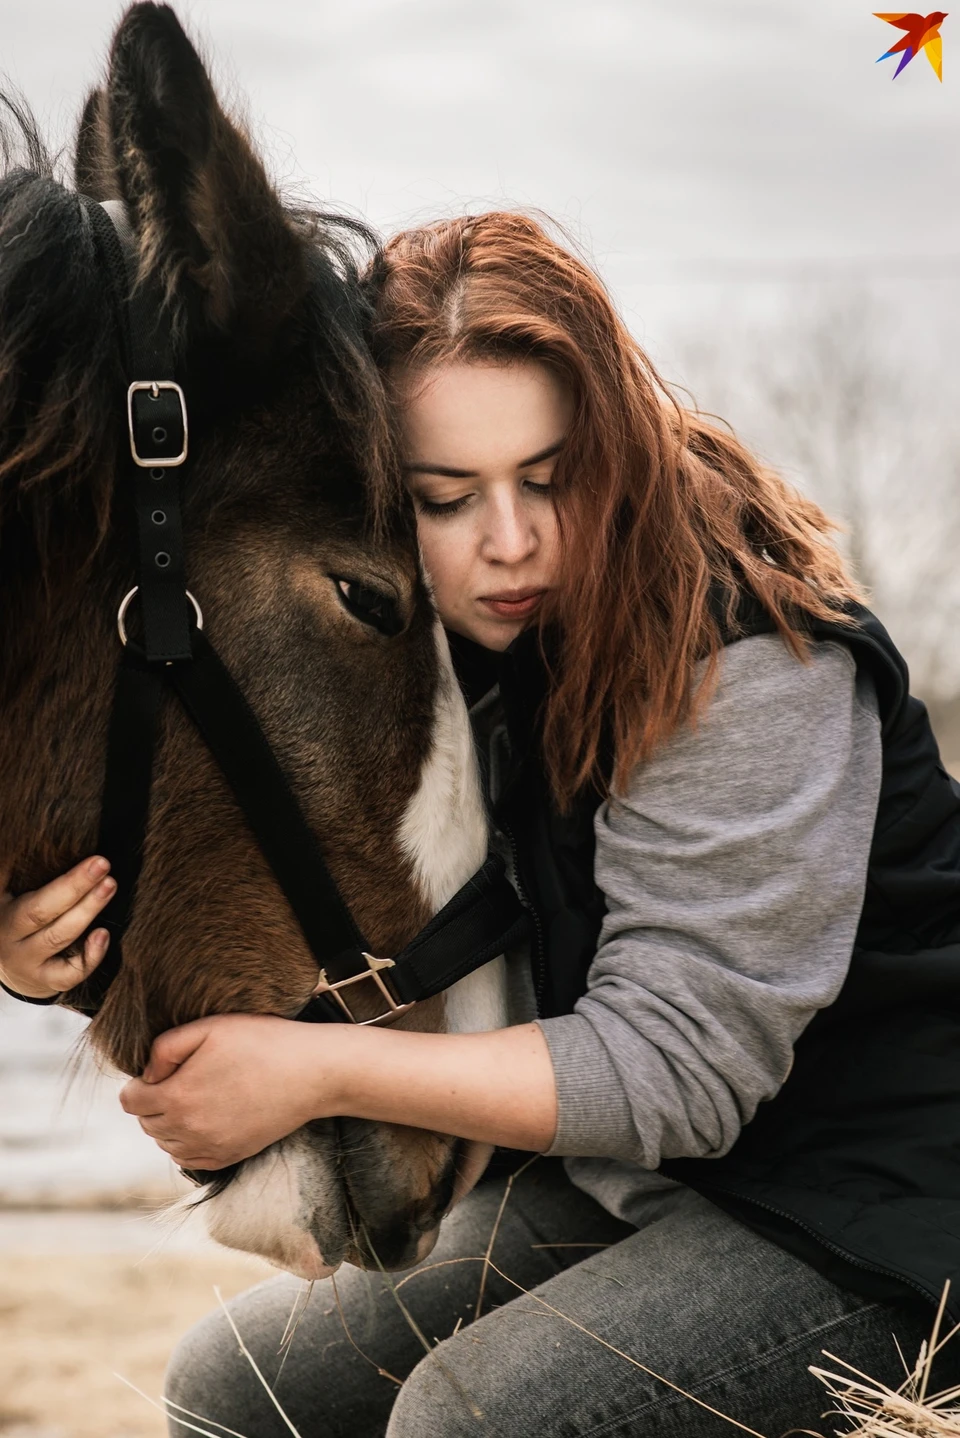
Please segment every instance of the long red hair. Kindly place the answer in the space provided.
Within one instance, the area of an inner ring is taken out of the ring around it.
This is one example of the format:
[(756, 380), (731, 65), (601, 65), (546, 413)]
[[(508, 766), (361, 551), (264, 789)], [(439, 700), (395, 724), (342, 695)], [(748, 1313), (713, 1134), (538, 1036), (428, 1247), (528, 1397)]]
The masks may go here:
[[(541, 225), (522, 214), (495, 212), (443, 221), (400, 233), (388, 242), (372, 273), (375, 349), (388, 378), (398, 367), (431, 365), (448, 359), (500, 361), (535, 358), (554, 371), (575, 397), (575, 416), (553, 476), (564, 554), (562, 581), (542, 622), (556, 625), (561, 636), (543, 716), (544, 760), (554, 796), (562, 809), (586, 782), (605, 784), (600, 755), (605, 732), (614, 743), (613, 791), (622, 790), (635, 766), (681, 725), (696, 718), (712, 692), (722, 641), (711, 593), (728, 595), (730, 619), (739, 590), (751, 591), (771, 615), (785, 642), (799, 658), (805, 654), (803, 614), (835, 619), (843, 601), (859, 597), (829, 536), (833, 526), (821, 509), (767, 469), (725, 428), (679, 404), (621, 320), (599, 277), (582, 260), (554, 241)], [(694, 669), (706, 660), (702, 683), (694, 684)]]

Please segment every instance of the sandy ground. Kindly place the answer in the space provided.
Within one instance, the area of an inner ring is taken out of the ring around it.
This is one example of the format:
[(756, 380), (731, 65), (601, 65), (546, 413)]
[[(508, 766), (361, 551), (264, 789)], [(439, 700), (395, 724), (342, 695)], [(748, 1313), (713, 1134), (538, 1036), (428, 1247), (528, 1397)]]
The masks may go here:
[(179, 1336), (215, 1304), (214, 1284), (228, 1297), (274, 1272), (260, 1260), (219, 1249), (191, 1231), (176, 1236), (151, 1253), (163, 1236), (148, 1219), (128, 1214), (4, 1213), (0, 1213), (0, 1435), (4, 1438), (160, 1438), (168, 1431), (160, 1414), (113, 1375), (121, 1374), (155, 1400), (160, 1394), (167, 1358)]

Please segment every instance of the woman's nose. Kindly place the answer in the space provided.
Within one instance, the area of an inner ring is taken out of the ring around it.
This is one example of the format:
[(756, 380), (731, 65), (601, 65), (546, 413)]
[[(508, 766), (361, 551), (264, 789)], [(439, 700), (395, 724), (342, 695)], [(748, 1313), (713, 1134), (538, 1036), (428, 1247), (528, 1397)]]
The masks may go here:
[(516, 564), (530, 557), (536, 550), (538, 543), (536, 528), (522, 506), (512, 499), (503, 501), (491, 506), (482, 550), (483, 558), (492, 563)]

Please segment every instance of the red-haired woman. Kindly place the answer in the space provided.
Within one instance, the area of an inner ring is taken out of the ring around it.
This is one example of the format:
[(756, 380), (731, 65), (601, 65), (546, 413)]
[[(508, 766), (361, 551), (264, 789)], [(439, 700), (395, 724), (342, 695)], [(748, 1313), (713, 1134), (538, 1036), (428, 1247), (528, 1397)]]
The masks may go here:
[[(301, 1435), (714, 1435), (729, 1431), (722, 1413), (755, 1431), (818, 1426), (826, 1395), (807, 1370), (825, 1348), (896, 1388), (903, 1376), (891, 1333), (914, 1355), (945, 1279), (960, 1268), (960, 1090), (956, 1018), (960, 923), (960, 791), (943, 772), (922, 706), (908, 696), (905, 666), (881, 626), (859, 605), (820, 510), (762, 467), (729, 433), (678, 406), (625, 329), (596, 275), (528, 218), (493, 214), (430, 225), (395, 237), (371, 277), (377, 316), (374, 342), (397, 405), (407, 489), (416, 509), (423, 556), (476, 724), (496, 827), (539, 924), (532, 955), (511, 956), (513, 1024), (497, 1033), (438, 1035), (341, 1027), (324, 1032), (324, 1068), (300, 1075), (316, 1117), (342, 1114), (419, 1126), (501, 1146), (500, 1162), (450, 1216), (430, 1262), (395, 1297), (388, 1282), (351, 1270), (311, 1297), (279, 1382), (278, 1397)], [(166, 1127), (164, 1145), (183, 1165), (207, 1168), (249, 1155), (303, 1122), (280, 1055), (249, 1037), (232, 1076), (224, 1060), (180, 1071), (181, 1134)], [(168, 1380), (175, 1433), (189, 1411), (252, 1438), (287, 1432), (218, 1314), (182, 1343)], [(270, 1379), (297, 1285), (281, 1277), (234, 1301), (234, 1319)], [(156, 1095), (135, 1082), (126, 1091), (131, 1112), (156, 1113)], [(508, 1180), (504, 1150), (544, 1154)], [(243, 1064), (257, 1076), (258, 1104), (244, 1102)], [(8, 936), (0, 959), (15, 982)]]

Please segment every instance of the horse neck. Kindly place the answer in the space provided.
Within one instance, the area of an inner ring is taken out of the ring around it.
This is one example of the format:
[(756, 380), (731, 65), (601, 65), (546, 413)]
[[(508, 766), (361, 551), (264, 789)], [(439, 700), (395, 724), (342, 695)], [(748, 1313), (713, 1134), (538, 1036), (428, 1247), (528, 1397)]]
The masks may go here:
[(6, 632), (0, 656), (0, 725), (9, 739), (0, 749), (0, 863), (11, 870), (16, 888), (32, 888), (95, 847), (110, 701), (119, 651), (110, 601), (111, 586), (104, 563), (98, 566), (98, 582), (82, 572), (80, 560), (66, 557), (46, 572), (8, 576), (0, 594)]

